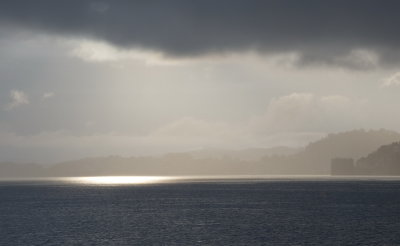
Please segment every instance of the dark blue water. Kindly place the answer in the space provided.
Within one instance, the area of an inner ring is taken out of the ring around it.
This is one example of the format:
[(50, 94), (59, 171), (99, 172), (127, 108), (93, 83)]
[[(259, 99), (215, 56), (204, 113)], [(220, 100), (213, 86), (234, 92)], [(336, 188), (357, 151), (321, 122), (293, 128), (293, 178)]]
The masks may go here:
[(38, 182), (0, 182), (0, 245), (400, 245), (400, 181), (279, 181), (257, 182), (187, 182), (160, 184), (113, 186), (103, 186), (36, 181)]

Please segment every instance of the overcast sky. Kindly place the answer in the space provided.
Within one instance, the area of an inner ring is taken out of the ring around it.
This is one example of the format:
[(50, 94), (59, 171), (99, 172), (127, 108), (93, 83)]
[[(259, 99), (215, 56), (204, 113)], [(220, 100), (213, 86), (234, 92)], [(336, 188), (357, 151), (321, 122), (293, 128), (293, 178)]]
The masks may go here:
[(278, 145), (301, 146), (328, 133), (363, 128), (370, 129), (384, 128), (400, 131), (400, 34), (397, 29), (400, 25), (399, 1), (356, 0), (352, 1), (291, 1), (237, 0), (105, 1), (3, 0), (0, 5), (0, 161), (51, 162), (91, 156), (120, 155), (128, 156), (180, 151), (211, 147), (227, 148), (269, 147)]

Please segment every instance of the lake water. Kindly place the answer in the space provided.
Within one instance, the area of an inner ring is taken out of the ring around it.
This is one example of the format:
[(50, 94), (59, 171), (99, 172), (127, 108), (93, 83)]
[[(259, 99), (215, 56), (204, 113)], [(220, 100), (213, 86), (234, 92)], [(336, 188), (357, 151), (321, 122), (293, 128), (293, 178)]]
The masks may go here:
[(0, 180), (0, 245), (400, 245), (400, 181), (395, 178), (391, 179), (332, 179), (303, 177), (297, 178), (234, 177), (227, 179), (215, 178), (115, 177), (93, 177), (87, 178), (44, 179), (30, 180)]

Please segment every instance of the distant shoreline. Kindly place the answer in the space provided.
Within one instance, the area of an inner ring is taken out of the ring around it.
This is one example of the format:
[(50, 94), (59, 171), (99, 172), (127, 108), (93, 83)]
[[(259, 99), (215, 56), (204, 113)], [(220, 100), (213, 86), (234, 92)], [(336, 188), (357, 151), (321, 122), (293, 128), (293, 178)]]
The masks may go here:
[(158, 178), (176, 182), (195, 181), (203, 182), (204, 181), (233, 181), (247, 181), (251, 182), (264, 181), (375, 181), (400, 181), (400, 176), (396, 176), (382, 175), (378, 176), (376, 175), (372, 176), (364, 175), (183, 175), (177, 176), (171, 175), (155, 176), (139, 175), (135, 176), (113, 175), (104, 175), (100, 176), (87, 176), (53, 177), (16, 177), (0, 178), (0, 182), (15, 181), (65, 181), (77, 179), (94, 178), (116, 178), (114, 179), (123, 178)]

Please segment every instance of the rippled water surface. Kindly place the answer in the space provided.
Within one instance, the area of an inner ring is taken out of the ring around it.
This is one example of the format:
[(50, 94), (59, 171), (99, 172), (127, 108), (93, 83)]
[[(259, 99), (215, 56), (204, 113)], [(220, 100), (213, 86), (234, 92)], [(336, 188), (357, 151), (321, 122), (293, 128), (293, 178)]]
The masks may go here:
[(177, 181), (170, 179), (155, 177), (137, 179), (125, 177), (124, 182), (118, 182), (118, 178), (100, 178), (91, 180), (77, 179), (65, 179), (0, 181), (0, 245), (400, 245), (400, 181), (392, 180), (280, 180), (205, 180), (201, 181), (188, 179)]

